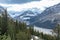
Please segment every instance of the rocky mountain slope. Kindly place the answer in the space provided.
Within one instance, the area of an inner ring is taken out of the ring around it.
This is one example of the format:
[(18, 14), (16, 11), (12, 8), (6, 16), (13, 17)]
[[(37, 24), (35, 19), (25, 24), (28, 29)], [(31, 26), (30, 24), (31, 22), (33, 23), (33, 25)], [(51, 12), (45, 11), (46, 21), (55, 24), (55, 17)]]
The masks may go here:
[[(40, 27), (49, 28), (54, 28), (54, 27), (56, 23), (60, 23), (60, 4), (56, 4), (58, 5), (55, 5), (51, 7), (48, 8), (39, 15), (33, 18), (31, 18), (32, 22), (31, 20), (30, 22), (33, 24), (30, 25), (35, 25)], [(33, 20), (32, 19), (35, 19)]]

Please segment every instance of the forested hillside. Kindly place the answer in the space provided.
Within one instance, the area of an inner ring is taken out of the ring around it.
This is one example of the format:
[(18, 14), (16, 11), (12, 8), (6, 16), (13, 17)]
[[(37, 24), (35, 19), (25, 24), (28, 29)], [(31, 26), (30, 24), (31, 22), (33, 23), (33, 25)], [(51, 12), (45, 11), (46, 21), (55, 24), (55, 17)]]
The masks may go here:
[[(4, 8), (3, 12), (0, 13), (0, 40), (30, 40), (32, 35), (37, 36), (42, 39), (47, 40), (56, 40), (56, 36), (47, 35), (45, 34), (34, 31), (33, 27), (32, 26), (28, 27), (27, 26), (24, 22), (21, 22), (13, 19), (7, 14), (7, 10), (5, 9)], [(33, 40), (35, 40), (34, 38)], [(40, 39), (39, 38), (39, 40), (40, 40)]]

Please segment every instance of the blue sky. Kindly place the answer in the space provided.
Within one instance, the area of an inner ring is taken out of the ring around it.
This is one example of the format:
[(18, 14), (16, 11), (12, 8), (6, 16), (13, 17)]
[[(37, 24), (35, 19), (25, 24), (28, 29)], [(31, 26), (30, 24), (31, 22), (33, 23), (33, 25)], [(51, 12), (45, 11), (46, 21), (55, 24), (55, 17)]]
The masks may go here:
[(5, 3), (9, 4), (7, 3), (12, 4), (18, 4), (30, 2), (35, 1), (41, 1), (39, 0), (0, 0), (0, 3)]

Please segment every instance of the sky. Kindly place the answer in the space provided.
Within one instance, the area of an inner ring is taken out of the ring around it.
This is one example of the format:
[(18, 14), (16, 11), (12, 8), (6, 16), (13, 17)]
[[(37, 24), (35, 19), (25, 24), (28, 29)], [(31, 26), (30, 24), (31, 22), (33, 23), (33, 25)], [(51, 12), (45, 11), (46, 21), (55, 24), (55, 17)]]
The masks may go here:
[(39, 0), (0, 0), (0, 3), (4, 3), (11, 4), (20, 4), (29, 2), (34, 1), (41, 1)]
[[(40, 9), (42, 11), (49, 7), (50, 7), (59, 3), (60, 3), (60, 0), (0, 0), (0, 5), (4, 7), (7, 7), (7, 10), (10, 11), (17, 11), (17, 12), (21, 11), (25, 9), (36, 8)], [(8, 2), (9, 2), (9, 3), (8, 4)]]

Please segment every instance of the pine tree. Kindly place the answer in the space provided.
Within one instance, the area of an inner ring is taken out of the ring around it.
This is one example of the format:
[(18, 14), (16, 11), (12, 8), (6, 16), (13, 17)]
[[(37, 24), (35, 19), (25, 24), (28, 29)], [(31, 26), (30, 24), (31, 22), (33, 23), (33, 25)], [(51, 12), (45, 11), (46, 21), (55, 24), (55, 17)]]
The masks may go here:
[(19, 24), (17, 20), (16, 20), (15, 25), (15, 29), (17, 34), (19, 31)]
[(15, 34), (16, 36), (15, 32), (15, 28), (13, 20), (9, 20), (8, 25), (8, 34), (10, 35), (11, 39), (11, 40), (15, 40)]
[(57, 39), (55, 40), (60, 40), (60, 24), (59, 24), (55, 27), (54, 32), (57, 33)]
[(1, 34), (7, 33), (7, 24), (8, 26), (7, 21), (8, 21), (7, 18), (7, 11), (6, 8), (2, 14), (1, 25)]

